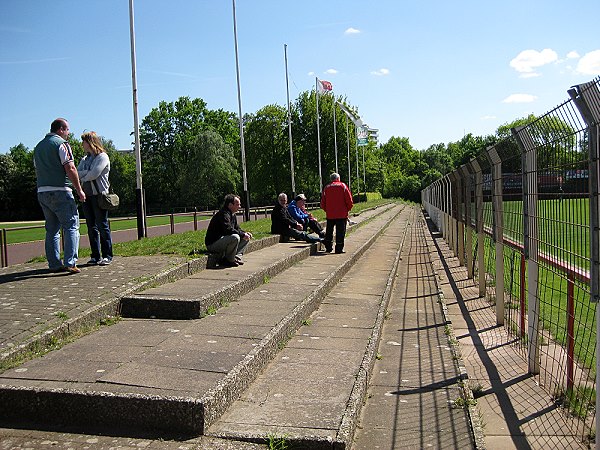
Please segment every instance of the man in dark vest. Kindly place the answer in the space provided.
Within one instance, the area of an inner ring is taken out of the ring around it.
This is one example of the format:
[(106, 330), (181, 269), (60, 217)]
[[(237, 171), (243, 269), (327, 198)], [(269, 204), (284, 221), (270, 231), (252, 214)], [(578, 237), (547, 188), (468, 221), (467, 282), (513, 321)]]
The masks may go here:
[[(85, 194), (80, 183), (72, 152), (67, 140), (69, 136), (69, 124), (65, 119), (59, 118), (52, 122), (49, 133), (36, 146), (34, 150), (34, 162), (37, 181), (37, 196), (45, 218), (46, 235), (45, 240), (45, 251), (49, 268), (53, 272), (65, 271), (72, 274), (81, 272), (76, 263), (78, 258), (79, 234), (79, 216), (72, 189), (76, 191), (80, 201), (85, 201)], [(62, 227), (64, 242), (64, 263), (60, 261), (59, 231)]]

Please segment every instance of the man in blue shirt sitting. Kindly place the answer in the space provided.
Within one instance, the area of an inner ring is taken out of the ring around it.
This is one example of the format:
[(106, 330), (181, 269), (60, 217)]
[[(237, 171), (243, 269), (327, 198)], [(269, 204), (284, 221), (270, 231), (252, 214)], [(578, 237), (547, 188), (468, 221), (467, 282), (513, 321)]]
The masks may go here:
[(311, 214), (307, 212), (305, 206), (306, 198), (304, 194), (298, 194), (292, 202), (288, 206), (288, 210), (293, 219), (303, 225), (304, 230), (310, 229), (319, 235), (319, 237), (324, 238), (325, 232), (317, 220)]

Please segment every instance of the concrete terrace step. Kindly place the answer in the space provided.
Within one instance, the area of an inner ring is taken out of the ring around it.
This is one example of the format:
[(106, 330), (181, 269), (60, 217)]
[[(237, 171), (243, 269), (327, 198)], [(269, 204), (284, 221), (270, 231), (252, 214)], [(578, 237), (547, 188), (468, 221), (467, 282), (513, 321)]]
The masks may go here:
[[(318, 245), (293, 240), (281, 245), (274, 245), (279, 242), (278, 235), (268, 238), (250, 242), (248, 251), (243, 259), (250, 264), (232, 269), (225, 269), (202, 271), (197, 270), (208, 264), (207, 258), (203, 258), (201, 263), (196, 265), (195, 270), (188, 270), (189, 277), (181, 281), (184, 271), (178, 270), (172, 280), (180, 280), (176, 285), (159, 283), (158, 287), (121, 297), (119, 313), (122, 317), (170, 319), (199, 319), (211, 309), (219, 308), (264, 283), (264, 280), (272, 277), (311, 255), (316, 254)], [(382, 207), (365, 211), (355, 220), (359, 224), (388, 210), (393, 205), (386, 205)]]
[(197, 319), (202, 317), (212, 308), (218, 308), (263, 284), (265, 280), (271, 278), (311, 255), (317, 254), (317, 245), (295, 241), (289, 243), (274, 245), (257, 252), (248, 253), (244, 258), (247, 264), (234, 268), (201, 271), (177, 282), (163, 285), (132, 295), (121, 298), (120, 313), (122, 317), (172, 319)]
[(330, 449), (343, 449), (351, 446), (358, 415), (365, 398), (366, 387), (377, 353), (377, 346), (402, 248), (409, 224), (415, 219), (415, 208), (407, 208), (398, 216), (373, 245), (348, 272), (321, 303), (318, 308), (256, 380), (206, 432), (207, 436), (263, 443), (267, 435), (283, 437), (291, 448)]
[[(127, 319), (68, 345), (62, 349), (0, 374), (0, 416), (9, 422), (29, 420), (48, 425), (65, 425), (83, 427), (109, 428), (111, 432), (131, 433), (140, 430), (160, 431), (164, 434), (202, 434), (207, 426), (213, 423), (255, 378), (339, 280), (374, 242), (381, 231), (403, 207), (395, 206), (378, 215), (349, 235), (346, 245), (347, 253), (340, 255), (320, 253), (315, 257), (297, 263), (293, 268), (273, 277), (269, 282), (243, 295), (236, 302), (224, 303), (218, 313), (198, 320)], [(180, 283), (187, 285), (190, 279), (183, 279), (169, 285), (176, 290)], [(198, 277), (198, 289), (205, 282)], [(243, 268), (248, 269), (252, 265), (248, 262)]]

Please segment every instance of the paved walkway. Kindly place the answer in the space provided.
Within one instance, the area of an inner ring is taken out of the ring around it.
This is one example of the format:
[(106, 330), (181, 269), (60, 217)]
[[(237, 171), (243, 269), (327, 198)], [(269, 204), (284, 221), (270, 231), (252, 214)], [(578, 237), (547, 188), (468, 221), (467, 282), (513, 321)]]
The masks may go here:
[(528, 374), (527, 361), (512, 343), (504, 328), (496, 325), (495, 308), (484, 298), (478, 296), (478, 288), (468, 276), (466, 267), (461, 266), (439, 233), (434, 233), (433, 258), (434, 266), (439, 276), (440, 287), (443, 293), (456, 339), (459, 343), (463, 361), (469, 378), (468, 385), (476, 391), (477, 403), (472, 415), (478, 416), (484, 439), (483, 445), (489, 450), (532, 449), (572, 449), (587, 448), (576, 434), (577, 421), (560, 409), (545, 390), (538, 384), (535, 377)]

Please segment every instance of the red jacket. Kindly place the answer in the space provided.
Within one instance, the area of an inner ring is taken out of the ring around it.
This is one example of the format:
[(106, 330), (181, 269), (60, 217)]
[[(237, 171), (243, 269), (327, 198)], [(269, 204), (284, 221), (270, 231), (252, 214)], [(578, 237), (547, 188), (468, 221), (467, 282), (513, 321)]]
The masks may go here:
[(342, 219), (348, 217), (348, 212), (352, 209), (353, 205), (352, 195), (347, 185), (340, 181), (335, 181), (330, 183), (324, 188), (321, 199), (320, 206), (326, 213), (327, 219)]

